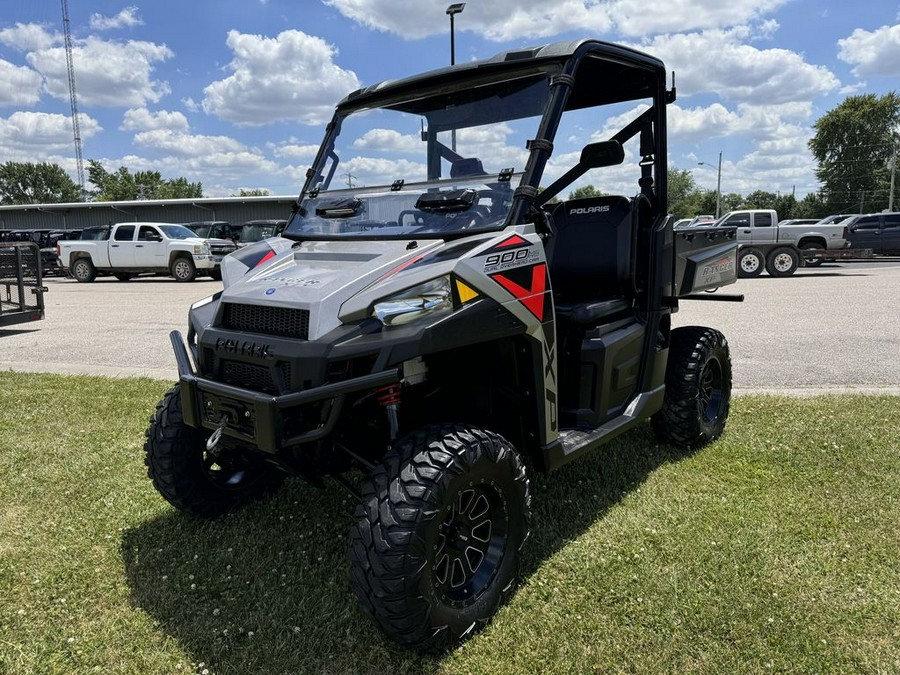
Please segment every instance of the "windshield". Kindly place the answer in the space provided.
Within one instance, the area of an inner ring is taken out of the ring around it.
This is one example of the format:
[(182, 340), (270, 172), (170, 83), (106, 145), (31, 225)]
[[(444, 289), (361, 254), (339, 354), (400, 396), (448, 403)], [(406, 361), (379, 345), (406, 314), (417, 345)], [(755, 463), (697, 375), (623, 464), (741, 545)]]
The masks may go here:
[(199, 235), (182, 225), (163, 225), (159, 227), (167, 237), (171, 239), (182, 239), (195, 238)]
[(207, 225), (196, 225), (192, 226), (185, 226), (194, 232), (196, 236), (203, 238), (209, 238), (211, 231), (211, 226)]
[(259, 241), (263, 239), (275, 236), (277, 227), (276, 224), (244, 224), (242, 228), (240, 238), (243, 243)]
[(414, 100), (394, 101), (382, 108), (359, 110), (337, 118), (326, 141), (309, 190), (284, 234), (291, 237), (442, 237), (479, 229), (498, 229), (504, 225), (529, 154), (526, 143), (537, 136), (540, 120), (550, 94), (548, 76), (531, 74), (482, 87), (446, 87), (430, 97), (418, 92)]

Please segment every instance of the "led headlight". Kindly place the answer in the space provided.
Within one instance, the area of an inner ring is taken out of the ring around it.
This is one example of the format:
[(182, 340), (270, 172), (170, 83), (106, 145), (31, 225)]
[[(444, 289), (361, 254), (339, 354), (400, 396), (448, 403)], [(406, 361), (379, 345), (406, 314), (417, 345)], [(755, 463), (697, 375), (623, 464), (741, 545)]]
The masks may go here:
[(449, 277), (445, 276), (419, 285), (384, 299), (375, 304), (373, 314), (386, 326), (400, 325), (439, 312), (448, 310), (452, 308), (452, 297)]

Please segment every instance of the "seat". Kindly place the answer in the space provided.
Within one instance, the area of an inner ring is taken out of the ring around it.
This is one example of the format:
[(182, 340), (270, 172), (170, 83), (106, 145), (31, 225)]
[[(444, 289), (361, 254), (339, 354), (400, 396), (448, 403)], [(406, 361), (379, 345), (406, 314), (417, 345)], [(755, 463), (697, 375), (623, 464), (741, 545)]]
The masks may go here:
[(452, 162), (450, 168), (450, 177), (455, 178), (469, 176), (484, 175), (484, 171), (481, 159), (474, 158), (461, 158)]
[(633, 226), (631, 200), (622, 196), (601, 196), (558, 203), (549, 211), (553, 232), (547, 245), (549, 270), (557, 313), (559, 317), (578, 325), (587, 326), (630, 310), (631, 305), (633, 266)]

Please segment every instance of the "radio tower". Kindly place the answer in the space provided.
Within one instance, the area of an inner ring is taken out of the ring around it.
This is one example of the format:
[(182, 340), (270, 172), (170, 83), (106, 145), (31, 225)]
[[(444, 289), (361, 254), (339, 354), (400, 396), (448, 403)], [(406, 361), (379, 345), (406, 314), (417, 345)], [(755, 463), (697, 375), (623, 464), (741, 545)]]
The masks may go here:
[(79, 126), (78, 115), (77, 97), (73, 59), (73, 54), (68, 5), (67, 0), (61, 0), (68, 79), (76, 159), (78, 184), (82, 195), (84, 195), (84, 175), (82, 151), (82, 145)]

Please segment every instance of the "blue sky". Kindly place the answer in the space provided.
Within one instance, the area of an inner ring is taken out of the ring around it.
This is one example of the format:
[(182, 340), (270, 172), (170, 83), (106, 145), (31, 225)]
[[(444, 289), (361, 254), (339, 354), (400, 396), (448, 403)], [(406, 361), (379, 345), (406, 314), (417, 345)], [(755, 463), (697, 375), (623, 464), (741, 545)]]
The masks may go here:
[[(334, 104), (353, 88), (449, 64), (448, 2), (425, 0), (180, 0), (126, 4), (121, 2), (69, 0), (84, 157), (99, 160), (108, 168), (157, 169), (166, 177), (202, 182), (206, 196), (232, 195), (242, 188), (266, 188), (274, 194), (295, 194)], [(670, 109), (670, 167), (692, 170), (699, 185), (715, 189), (716, 170), (697, 162), (714, 164), (723, 152), (722, 191), (748, 193), (756, 189), (803, 194), (817, 189), (813, 160), (806, 146), (814, 121), (849, 95), (895, 91), (900, 80), (900, 3), (884, 0), (675, 0), (649, 4), (643, 0), (469, 0), (456, 21), (456, 61), (487, 57), (506, 49), (580, 37), (627, 43), (660, 57), (677, 76), (678, 100)], [(2, 0), (0, 12), (0, 161), (56, 161), (74, 175), (75, 166), (59, 0)]]

